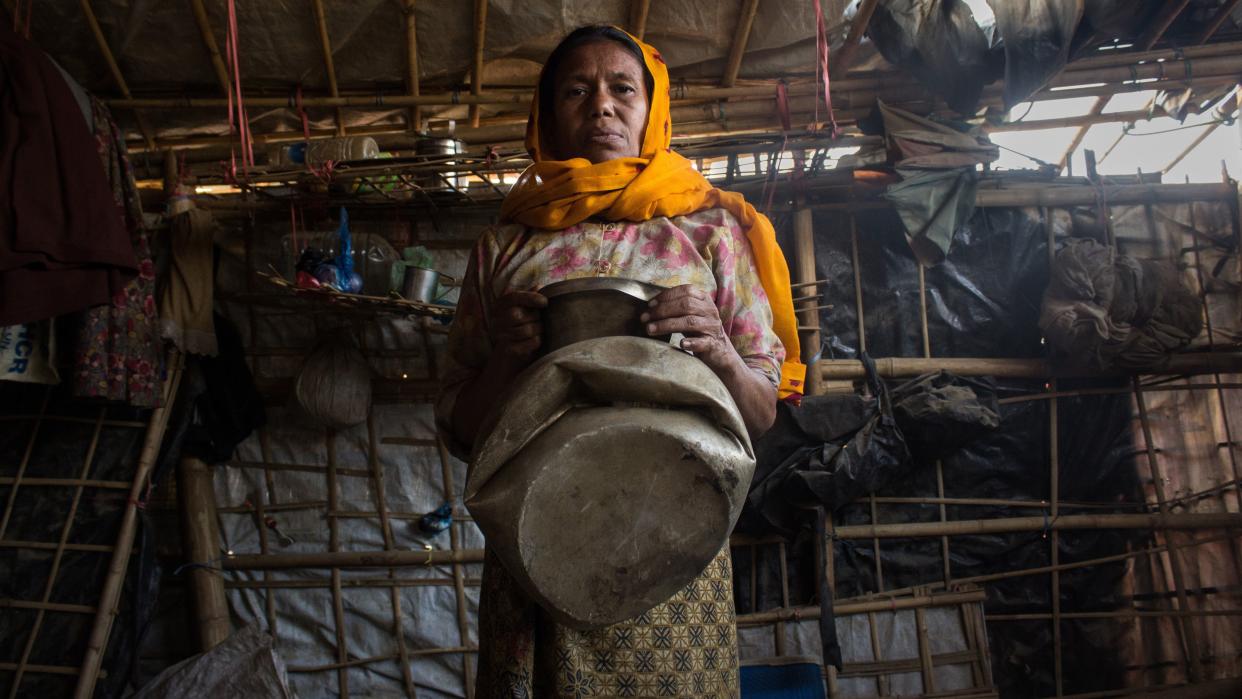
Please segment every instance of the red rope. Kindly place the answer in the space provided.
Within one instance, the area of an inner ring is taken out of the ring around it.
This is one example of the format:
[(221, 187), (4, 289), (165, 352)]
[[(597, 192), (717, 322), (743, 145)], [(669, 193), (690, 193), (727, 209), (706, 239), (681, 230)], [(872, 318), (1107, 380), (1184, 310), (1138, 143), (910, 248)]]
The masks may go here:
[(830, 91), (829, 61), (830, 51), (825, 20), (823, 14), (820, 0), (813, 0), (813, 5), (816, 16), (816, 37), (817, 51), (824, 92), (824, 99), (828, 112), (828, 118), (831, 125), (831, 135), (834, 139), (839, 134), (839, 129), (835, 120)]
[[(254, 166), (254, 156), (250, 129), (244, 106), (240, 76), (240, 69), (238, 43), (238, 26), (234, 0), (228, 0), (228, 32), (226, 38), (226, 53), (232, 73), (233, 89), (229, 91), (228, 102), (230, 130), (238, 132), (241, 143), (243, 176), (248, 175), (249, 169)], [(230, 173), (236, 181), (236, 155), (231, 151), (230, 160)]]
[(25, 18), (23, 24), (22, 15), (22, 4), (21, 0), (16, 0), (13, 9), (13, 31), (27, 39), (31, 38), (30, 26), (32, 10), (33, 10), (34, 0), (27, 0)]

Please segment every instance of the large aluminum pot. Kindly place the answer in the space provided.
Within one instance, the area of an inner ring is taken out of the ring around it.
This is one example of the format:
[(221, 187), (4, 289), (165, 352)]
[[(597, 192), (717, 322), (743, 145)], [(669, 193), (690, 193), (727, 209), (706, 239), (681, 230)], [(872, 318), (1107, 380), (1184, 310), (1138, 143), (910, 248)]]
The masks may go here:
[(470, 463), (464, 501), (494, 552), (525, 592), (561, 623), (582, 630), (623, 621), (662, 603), (700, 574), (724, 545), (740, 511), (753, 473), (755, 457), (741, 416), (726, 388), (703, 362), (668, 344), (644, 338), (610, 337), (577, 342), (543, 357), (522, 374), (505, 401), (490, 414)]

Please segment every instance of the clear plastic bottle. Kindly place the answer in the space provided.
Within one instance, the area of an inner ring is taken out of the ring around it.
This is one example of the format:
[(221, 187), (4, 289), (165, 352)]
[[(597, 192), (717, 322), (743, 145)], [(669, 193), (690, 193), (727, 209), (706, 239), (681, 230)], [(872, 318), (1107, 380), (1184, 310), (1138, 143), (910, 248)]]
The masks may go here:
[(378, 157), (380, 151), (376, 140), (369, 136), (349, 136), (336, 138), (311, 140), (306, 145), (304, 161), (316, 166), (328, 161), (364, 160)]

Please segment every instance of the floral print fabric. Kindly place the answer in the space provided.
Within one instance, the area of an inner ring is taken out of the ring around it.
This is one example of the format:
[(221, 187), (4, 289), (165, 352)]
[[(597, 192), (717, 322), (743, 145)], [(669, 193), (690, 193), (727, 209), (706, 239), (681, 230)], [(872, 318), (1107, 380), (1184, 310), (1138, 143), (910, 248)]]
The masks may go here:
[(75, 396), (124, 401), (136, 407), (156, 407), (160, 401), (159, 385), (161, 362), (155, 299), (155, 275), (148, 236), (144, 227), (138, 191), (122, 138), (106, 107), (92, 97), (95, 136), (101, 161), (111, 185), (117, 210), (131, 236), (139, 266), (139, 275), (115, 295), (109, 304), (90, 308), (79, 316), (80, 327), (75, 350), (73, 379)]

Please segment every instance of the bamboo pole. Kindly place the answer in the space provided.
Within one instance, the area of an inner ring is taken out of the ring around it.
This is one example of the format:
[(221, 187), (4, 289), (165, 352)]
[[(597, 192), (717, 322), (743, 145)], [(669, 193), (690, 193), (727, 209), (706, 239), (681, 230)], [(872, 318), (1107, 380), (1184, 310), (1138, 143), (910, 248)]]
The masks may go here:
[(83, 614), (96, 614), (97, 608), (88, 605), (70, 604), (9, 599), (0, 599), (0, 609), (22, 609), (52, 611), (57, 612)]
[(1195, 38), (1193, 43), (1197, 45), (1206, 44), (1209, 39), (1215, 34), (1238, 6), (1242, 0), (1225, 0), (1212, 19), (1205, 23), (1199, 34)]
[(210, 564), (218, 557), (220, 548), (215, 496), (211, 468), (200, 459), (187, 455), (179, 462), (177, 491), (181, 512), (182, 536), (188, 562), (203, 564), (189, 569), (189, 582), (197, 615), (196, 631), (199, 652), (206, 652), (227, 639), (231, 631), (229, 609), (222, 578)]
[[(483, 60), (486, 31), (488, 0), (475, 0), (474, 7), (474, 49), (471, 73), (471, 95), (478, 96), (482, 94), (482, 86)], [(469, 115), (470, 126), (478, 128), (480, 122), (480, 114), (478, 104), (470, 104)]]
[(1214, 110), (1214, 114), (1219, 115), (1218, 119), (1210, 124), (1205, 125), (1204, 130), (1160, 171), (1166, 175), (1201, 144), (1227, 120), (1231, 118), (1242, 100), (1242, 85), (1239, 85), (1238, 90), (1229, 98)]
[[(1082, 370), (1059, 369), (1043, 359), (976, 358), (913, 358), (889, 357), (874, 359), (879, 376), (886, 378), (910, 377), (942, 370), (964, 376), (992, 376), (1000, 378), (1017, 378), (1042, 379), (1055, 377), (1100, 376), (1124, 376), (1124, 374), (1104, 374)], [(1144, 373), (1176, 375), (1203, 373), (1234, 373), (1242, 371), (1242, 353), (1220, 353), (1173, 354), (1162, 370), (1149, 370)], [(859, 360), (821, 360), (821, 379), (828, 381), (855, 380), (865, 378), (865, 372)]]
[(632, 35), (640, 40), (644, 39), (647, 20), (649, 10), (650, 0), (631, 0), (630, 7), (631, 8), (629, 26)]
[(156, 461), (168, 419), (169, 407), (177, 393), (183, 371), (183, 356), (175, 349), (168, 352), (168, 372), (163, 387), (161, 405), (152, 411), (137, 464), (133, 483), (122, 519), (98, 606), (99, 610), (91, 630), (74, 695), (76, 699), (88, 699), (94, 692), (111, 627), (117, 615), (120, 595), (133, 544), (137, 521), (138, 505), (149, 483), (150, 475)]
[[(372, 484), (385, 550), (394, 550), (395, 544), (387, 505), (386, 488), (383, 467), (378, 456), (378, 444), (373, 410), (369, 410), (367, 416), (368, 452), (368, 461), (372, 475)], [(396, 640), (403, 684), (407, 696), (412, 699), (418, 697), (410, 665), (410, 658), (405, 639), (400, 593), (396, 585), (389, 588), (392, 613), (392, 632)], [(390, 567), (387, 572), (388, 579), (396, 580), (396, 569)]]
[(846, 539), (899, 538), (920, 538), (946, 536), (979, 535), (1031, 531), (1046, 531), (1088, 529), (1171, 529), (1184, 530), (1242, 527), (1242, 513), (1149, 513), (1136, 514), (1063, 515), (1056, 519), (1044, 517), (1016, 517), (951, 521), (946, 523), (934, 522), (919, 522), (896, 524), (847, 525), (836, 527), (836, 537)]
[[(1142, 392), (1138, 390), (1139, 384), (1137, 376), (1131, 380), (1135, 388), (1134, 399), (1139, 411), (1141, 431), (1144, 442), (1144, 449), (1161, 517), (1170, 517), (1169, 510), (1164, 491), (1162, 471), (1156, 456), (1145, 399)], [(1203, 677), (1198, 642), (1194, 627), (1190, 620), (1184, 617), (1179, 619), (1179, 628), (1187, 657), (1188, 676), (1192, 682), (1199, 682)], [(1180, 557), (1180, 546), (1176, 545), (1166, 533), (1167, 552), (1176, 592), (1179, 608), (1184, 611), (1190, 609)], [(1238, 514), (1238, 522), (1231, 526), (1242, 526), (1242, 514)], [(1195, 516), (1192, 514), (1180, 514), (1179, 517)]]
[[(323, 57), (330, 94), (334, 98), (339, 98), (339, 92), (332, 50), (327, 25), (326, 16), (322, 0), (313, 0), (314, 17), (319, 41)], [(335, 111), (335, 126), (336, 136), (345, 136), (344, 122), (341, 110), (338, 106)]]
[[(454, 583), (451, 578), (354, 578), (342, 578), (341, 584), (342, 588), (396, 588), (419, 587), (451, 587)], [(227, 589), (330, 589), (331, 583), (329, 578), (322, 579), (272, 580), (232, 580), (225, 583)], [(480, 578), (466, 578), (465, 585), (478, 588), (481, 584)]]
[(191, 7), (205, 47), (208, 53), (216, 77), (223, 94), (227, 95), (231, 93), (231, 83), (228, 72), (218, 46), (203, 0), (191, 0)]
[[(464, 591), (463, 573), (460, 560), (455, 555), (452, 561), (456, 609), (460, 639), (463, 646), (469, 642), (469, 625), (467, 603)], [(437, 439), (437, 446), (442, 469), (442, 478), (446, 502), (455, 503), (455, 490), (449, 452), (443, 440)], [(463, 679), (467, 699), (474, 699), (475, 689), (469, 661), (463, 657)], [(462, 552), (460, 534), (454, 526), (450, 523), (450, 546), (453, 553)]]
[[(333, 617), (337, 662), (341, 664), (337, 669), (339, 694), (343, 697), (350, 697), (348, 668), (349, 654), (345, 629), (345, 620), (341, 582), (340, 567), (334, 566), (330, 569)], [(335, 430), (330, 428), (326, 432), (325, 441), (328, 468), (327, 475), (327, 493), (330, 510), (338, 510), (339, 482), (336, 473), (336, 449)], [(329, 519), (329, 554), (338, 554), (340, 547), (339, 527), (337, 519)]]
[(4, 539), (11, 516), (15, 508), (15, 503), (34, 449), (35, 444), (43, 424), (43, 417), (46, 413), (51, 397), (51, 386), (45, 388), (38, 412), (35, 417), (35, 421), (22, 456), (8, 492), (3, 513), (0, 517), (0, 546), (3, 546)]
[[(985, 601), (986, 593), (980, 589), (975, 590), (913, 596), (871, 601), (845, 602), (834, 602), (832, 609), (835, 617), (933, 607), (948, 607)], [(761, 626), (781, 622), (795, 622), (820, 619), (821, 611), (817, 605), (770, 610), (737, 616), (736, 622), (739, 627)]]
[[(821, 391), (821, 381), (817, 366), (821, 343), (819, 313), (816, 309), (818, 295), (813, 295), (798, 303), (801, 316), (800, 325), (814, 329), (808, 331), (802, 336), (803, 352), (801, 359), (807, 366), (807, 373), (805, 391), (806, 395), (818, 395)], [(801, 209), (794, 213), (793, 229), (794, 234), (796, 273), (797, 282), (804, 284), (813, 283), (817, 277), (814, 245), (813, 212), (808, 209)]]
[(226, 556), (220, 564), (224, 570), (280, 570), (298, 568), (377, 568), (435, 566), (457, 563), (483, 563), (483, 549), (463, 549), (458, 551), (422, 550), (368, 551), (345, 551), (265, 555), (249, 554), (237, 554)]
[(919, 665), (921, 673), (923, 690), (925, 695), (935, 694), (936, 690), (933, 661), (929, 641), (925, 610), (921, 607), (915, 607), (915, 627), (919, 656)]
[[(859, 247), (856, 218), (852, 213), (848, 216), (851, 245), (852, 274), (854, 289), (858, 342), (858, 353), (866, 353), (865, 320), (859, 259)], [(832, 364), (833, 360), (822, 360), (817, 364), (821, 369), (821, 380), (829, 380), (832, 372), (824, 367)], [(858, 367), (862, 367), (861, 361), (857, 361)], [(865, 376), (865, 370), (861, 376)]]
[(1159, 14), (1148, 24), (1147, 31), (1138, 42), (1139, 51), (1150, 51), (1159, 41), (1167, 30), (1181, 13), (1188, 5), (1191, 0), (1171, 0), (1173, 1), (1164, 3)]
[[(58, 547), (57, 542), (17, 540), (6, 539), (0, 541), (0, 548), (56, 551)], [(97, 544), (88, 544), (66, 543), (63, 550), (88, 553), (111, 553), (116, 549), (112, 546)]]
[[(79, 0), (83, 15), (100, 50), (111, 75), (124, 98), (132, 98), (132, 94), (111, 50), (96, 17), (89, 0)], [(155, 143), (153, 133), (147, 124), (142, 114), (135, 110), (133, 114), (149, 150), (154, 149)]]
[(743, 0), (726, 64), (725, 70), (720, 83), (721, 87), (732, 87), (736, 81), (759, 3), (759, 0)]
[(843, 44), (834, 54), (829, 73), (835, 78), (847, 73), (852, 63), (854, 55), (863, 35), (866, 31), (870, 21), (878, 4), (878, 0), (863, 0), (851, 22), (850, 29)]
[[(407, 91), (409, 95), (417, 97), (420, 93), (420, 77), (418, 61), (418, 50), (416, 24), (415, 0), (403, 0), (403, 11), (405, 23), (406, 49), (406, 73)], [(409, 109), (408, 132), (418, 132), (422, 127), (421, 108), (416, 105)]]
[[(64, 557), (65, 549), (73, 526), (84, 489), (81, 485), (74, 488), (69, 509), (64, 518), (56, 548), (44, 586), (43, 594), (30, 631), (25, 643), (10, 687), (9, 698), (14, 699), (18, 696), (27, 665), (48, 610), (45, 605), (50, 603)], [(106, 407), (101, 407), (98, 412), (98, 416), (80, 471), (79, 479), (85, 479), (89, 476), (103, 428), (102, 422), (106, 414)]]

